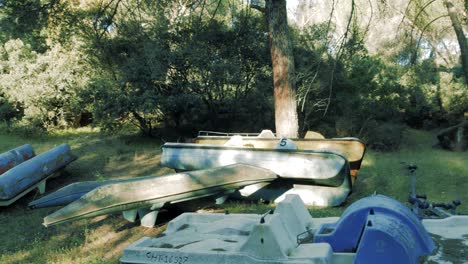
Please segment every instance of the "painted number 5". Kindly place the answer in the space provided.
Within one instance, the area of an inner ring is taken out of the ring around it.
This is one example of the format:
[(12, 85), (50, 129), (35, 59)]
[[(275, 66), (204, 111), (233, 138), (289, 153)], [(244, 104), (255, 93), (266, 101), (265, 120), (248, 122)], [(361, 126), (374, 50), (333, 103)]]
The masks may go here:
[(282, 138), (280, 141), (280, 146), (284, 147), (285, 146), (287, 145), (287, 139), (286, 138)]

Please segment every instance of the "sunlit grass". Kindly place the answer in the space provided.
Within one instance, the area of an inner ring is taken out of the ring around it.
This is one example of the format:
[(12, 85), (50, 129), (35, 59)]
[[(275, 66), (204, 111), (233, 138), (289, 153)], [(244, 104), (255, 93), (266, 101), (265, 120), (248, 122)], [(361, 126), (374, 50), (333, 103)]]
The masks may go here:
[[(169, 212), (161, 213), (161, 219), (157, 228), (149, 229), (127, 222), (119, 215), (104, 216), (46, 228), (41, 225), (43, 217), (59, 208), (51, 208), (32, 210), (27, 209), (27, 204), (40, 196), (34, 191), (7, 208), (0, 208), (0, 263), (116, 263), (126, 246), (144, 236), (154, 236), (165, 229), (165, 223), (173, 217)], [(309, 208), (314, 217), (338, 216), (353, 202), (374, 192), (384, 194), (405, 202), (409, 191), (409, 183), (404, 162), (418, 164), (416, 183), (418, 192), (426, 194), (432, 201), (447, 202), (457, 198), (462, 200), (460, 211), (468, 212), (468, 153), (451, 152), (431, 147), (436, 143), (433, 134), (424, 131), (408, 130), (405, 134), (404, 144), (399, 151), (384, 153), (368, 150), (352, 194), (344, 205), (337, 208)], [(113, 136), (103, 135), (96, 129), (87, 128), (76, 130), (56, 131), (46, 135), (26, 138), (0, 131), (0, 153), (7, 150), (29, 142), (38, 154), (61, 143), (70, 143), (73, 152), (80, 158), (68, 166), (61, 176), (50, 181), (47, 186), (47, 193), (74, 182), (89, 180), (101, 180), (149, 175), (160, 175), (174, 172), (160, 166), (161, 144), (159, 140), (142, 137), (136, 134)], [(223, 206), (206, 205), (202, 208), (209, 211), (239, 213), (264, 213), (275, 206), (252, 202), (227, 201)]]
[[(0, 263), (116, 263), (124, 247), (145, 235), (155, 235), (161, 231), (157, 228), (153, 229), (142, 228), (137, 225), (129, 224), (122, 217), (110, 216), (81, 221), (56, 227), (45, 228), (41, 224), (44, 217), (59, 208), (49, 208), (34, 210), (27, 209), (27, 204), (40, 196), (35, 190), (7, 208), (0, 208), (0, 235), (2, 239), (0, 246)], [(102, 180), (114, 178), (133, 177), (147, 175), (156, 175), (166, 173), (171, 170), (159, 167), (159, 158), (161, 151), (159, 140), (140, 137), (136, 134), (115, 136), (103, 135), (94, 129), (81, 129), (77, 130), (56, 131), (46, 135), (39, 135), (27, 138), (0, 132), (0, 153), (26, 143), (30, 143), (38, 154), (62, 143), (69, 143), (73, 153), (79, 157), (76, 161), (69, 165), (61, 176), (49, 181), (47, 185), (47, 193), (74, 182), (89, 180)]]
[(388, 153), (382, 153), (370, 151), (366, 154), (366, 161), (370, 159), (370, 162), (364, 162), (356, 187), (359, 190), (358, 197), (364, 196), (374, 191), (396, 198), (402, 201), (406, 201), (410, 189), (409, 184), (408, 172), (406, 168), (407, 164), (415, 164), (419, 167), (416, 172), (416, 189), (418, 193), (427, 194), (430, 200), (440, 202), (450, 202), (454, 199), (460, 199), (466, 202), (460, 206), (460, 211), (468, 211), (468, 169), (467, 162), (468, 156), (468, 152), (452, 152), (433, 147), (436, 142), (435, 137), (430, 133), (422, 131), (412, 130), (408, 130), (405, 134), (404, 144), (399, 151)]

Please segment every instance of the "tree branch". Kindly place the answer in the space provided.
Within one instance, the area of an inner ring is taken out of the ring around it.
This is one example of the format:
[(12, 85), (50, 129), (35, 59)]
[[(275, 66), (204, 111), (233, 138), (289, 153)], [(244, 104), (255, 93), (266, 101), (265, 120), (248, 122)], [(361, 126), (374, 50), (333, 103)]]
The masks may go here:
[[(267, 12), (266, 11), (266, 9), (258, 4), (256, 0), (254, 4), (252, 0), (249, 0), (250, 3), (249, 4), (250, 7), (259, 11), (263, 13)], [(270, 0), (266, 0), (264, 1), (268, 1)]]
[(414, 52), (411, 60), (411, 64), (413, 64), (416, 62), (418, 49), (424, 33), (427, 28), (434, 22), (442, 18), (450, 16), (447, 14), (444, 15), (442, 15), (432, 20), (427, 24), (425, 26), (422, 30), (416, 46), (414, 50)]
[(348, 33), (350, 29), (351, 23), (354, 16), (355, 6), (355, 0), (352, 0), (351, 5), (351, 10), (349, 19), (347, 25), (346, 30), (343, 36), (343, 39), (338, 50), (333, 66), (331, 74), (330, 83), (329, 96), (327, 102), (327, 103), (323, 116), (325, 116), (326, 115), (330, 105), (333, 89), (333, 85), (334, 73), (336, 68), (337, 62), (341, 57), (343, 47), (345, 42), (346, 42)]

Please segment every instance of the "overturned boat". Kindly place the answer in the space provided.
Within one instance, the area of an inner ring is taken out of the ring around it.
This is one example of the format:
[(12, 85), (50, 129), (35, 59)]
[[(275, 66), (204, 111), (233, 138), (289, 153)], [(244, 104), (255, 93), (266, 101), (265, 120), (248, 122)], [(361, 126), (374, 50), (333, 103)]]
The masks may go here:
[(329, 207), (339, 206), (343, 203), (351, 192), (351, 181), (348, 176), (347, 178), (345, 178), (340, 186), (334, 187), (308, 184), (303, 182), (287, 179), (279, 178), (272, 182), (271, 183), (267, 182), (250, 185), (240, 189), (233, 195), (231, 197), (245, 200), (256, 201), (262, 200), (264, 201), (278, 203), (284, 200), (287, 195), (292, 194), (299, 195), (302, 201), (308, 206)]
[[(14, 202), (27, 193), (37, 187), (42, 194), (45, 190), (45, 183), (47, 179), (53, 176), (71, 162), (76, 159), (76, 156), (72, 155), (68, 144), (63, 144), (22, 162), (0, 175), (0, 206), (6, 206)], [(25, 154), (31, 153), (32, 149), (25, 147)], [(18, 157), (23, 155), (15, 155)]]
[(225, 147), (220, 145), (167, 143), (163, 145), (162, 165), (176, 170), (186, 172), (161, 176), (153, 176), (97, 182), (85, 182), (72, 184), (31, 203), (30, 206), (37, 208), (70, 204), (45, 218), (43, 222), (45, 226), (116, 212), (123, 212), (125, 218), (133, 222), (139, 216), (143, 226), (153, 226), (159, 209), (168, 204), (174, 204), (213, 195), (217, 203), (222, 203), (227, 197), (232, 196), (254, 200), (261, 199), (278, 203), (289, 194), (298, 194), (307, 205), (326, 206), (339, 206), (351, 192), (350, 168), (346, 155), (338, 150), (300, 150), (292, 140), (281, 138), (273, 149), (231, 146), (240, 138), (237, 136), (228, 141)]
[(221, 198), (235, 190), (248, 185), (276, 180), (277, 175), (269, 170), (241, 164), (235, 165), (168, 175), (132, 179), (124, 182), (113, 183), (98, 187), (65, 207), (44, 218), (44, 225), (47, 226), (85, 218), (123, 211), (126, 219), (134, 221), (140, 209), (147, 209), (144, 215), (140, 215), (143, 226), (153, 226), (157, 216), (158, 209), (162, 207), (167, 203), (176, 203), (214, 195)]
[[(344, 202), (351, 190), (351, 183), (349, 179), (345, 179), (341, 185), (337, 187), (301, 184), (287, 179), (278, 178), (271, 181), (257, 183), (246, 186), (232, 192), (230, 198), (254, 201), (263, 200), (278, 203), (282, 201), (287, 194), (298, 194), (306, 205), (326, 207), (327, 206), (338, 206)], [(100, 187), (111, 184), (117, 184), (142, 180), (150, 178), (154, 178), (154, 176), (147, 176), (135, 178), (100, 181), (91, 181), (79, 182), (68, 185), (56, 191), (31, 202), (28, 206), (33, 209), (61, 206), (67, 205), (77, 200), (86, 194)], [(162, 186), (158, 188), (163, 188), (166, 186)]]
[[(121, 183), (136, 180), (133, 178), (128, 179), (107, 180), (101, 181), (89, 181), (79, 182), (73, 183), (61, 188), (58, 190), (31, 202), (28, 206), (32, 209), (36, 209), (49, 207), (60, 206), (66, 205), (77, 200), (89, 192), (99, 187), (110, 184)], [(149, 177), (139, 177), (138, 180), (140, 180)]]
[(31, 145), (27, 144), (26, 144), (13, 149), (8, 151), (4, 153), (0, 154), (0, 175), (4, 173), (10, 169), (35, 156), (34, 150), (33, 149)]
[(352, 188), (352, 180), (350, 174), (350, 169), (346, 154), (338, 150), (331, 149), (313, 150), (302, 150), (297, 147), (296, 142), (285, 138), (279, 139), (273, 138), (276, 145), (270, 148), (257, 148), (245, 144), (245, 137), (237, 135), (232, 137), (223, 145), (188, 143), (167, 143), (163, 145), (163, 153), (161, 159), (161, 165), (180, 171), (194, 170), (224, 166), (237, 163), (246, 164), (270, 170), (277, 174), (280, 178), (270, 183), (260, 183), (247, 186), (239, 190), (235, 196), (245, 199), (254, 200), (260, 199), (277, 203), (284, 199), (287, 194), (299, 194), (301, 198), (307, 205), (322, 206), (327, 207), (340, 205), (350, 193)]
[(166, 143), (162, 146), (163, 152), (161, 159), (161, 164), (167, 167), (182, 171), (196, 170), (219, 167), (234, 164), (246, 164), (270, 170), (283, 178), (293, 179), (311, 184), (321, 185), (335, 187), (341, 186), (345, 178), (349, 176), (349, 164), (345, 154), (335, 150), (302, 150), (287, 146), (294, 143), (289, 140), (283, 139), (279, 142), (280, 146), (284, 142), (284, 148), (263, 148), (241, 147), (186, 143)]
[[(343, 138), (334, 138), (326, 139), (319, 135), (315, 132), (309, 131), (304, 138), (291, 139), (296, 145), (298, 150), (314, 150), (318, 151), (323, 150), (338, 150), (345, 154), (350, 164), (352, 180), (354, 182), (358, 174), (366, 149), (365, 145), (360, 139), (351, 137)], [(215, 145), (224, 145), (228, 144), (232, 146), (247, 147), (270, 149), (275, 147), (280, 139), (274, 133), (269, 130), (265, 130), (260, 133), (227, 133), (207, 131), (200, 131), (198, 135), (193, 141), (198, 144)], [(240, 137), (241, 139), (233, 142), (233, 137)]]

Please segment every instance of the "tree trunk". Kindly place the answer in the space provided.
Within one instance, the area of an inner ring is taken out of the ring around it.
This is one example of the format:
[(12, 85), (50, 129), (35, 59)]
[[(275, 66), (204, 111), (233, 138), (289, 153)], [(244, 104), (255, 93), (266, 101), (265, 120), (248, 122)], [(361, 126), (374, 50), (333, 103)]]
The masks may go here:
[(452, 24), (453, 27), (457, 37), (460, 48), (461, 54), (461, 59), (463, 72), (465, 80), (465, 84), (467, 84), (468, 86), (468, 46), (466, 38), (458, 18), (454, 5), (449, 1), (444, 1), (445, 5), (447, 8)]
[(275, 116), (276, 133), (278, 137), (298, 138), (298, 123), (296, 95), (294, 60), (287, 22), (286, 4), (286, 0), (266, 0), (266, 6), (265, 10), (268, 24), (270, 48), (272, 61), (274, 88)]
[(137, 120), (139, 124), (139, 127), (141, 131), (144, 135), (151, 136), (152, 136), (152, 126), (150, 122), (136, 112), (132, 112), (133, 115)]

